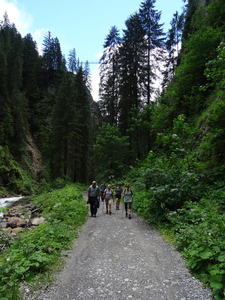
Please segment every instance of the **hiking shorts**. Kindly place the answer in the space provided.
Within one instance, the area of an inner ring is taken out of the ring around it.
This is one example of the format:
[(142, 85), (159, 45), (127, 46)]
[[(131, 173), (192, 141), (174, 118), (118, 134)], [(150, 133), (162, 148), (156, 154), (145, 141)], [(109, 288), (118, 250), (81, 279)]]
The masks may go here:
[(111, 198), (109, 199), (105, 198), (106, 207), (108, 204), (112, 204), (113, 203), (113, 199)]
[(121, 194), (118, 194), (116, 195), (115, 196), (116, 199), (121, 199)]

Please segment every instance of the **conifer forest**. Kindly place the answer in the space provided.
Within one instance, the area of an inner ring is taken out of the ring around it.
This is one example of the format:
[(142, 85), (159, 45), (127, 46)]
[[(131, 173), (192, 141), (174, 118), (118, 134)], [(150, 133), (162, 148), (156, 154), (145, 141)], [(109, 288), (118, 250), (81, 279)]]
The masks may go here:
[(119, 181), (123, 183), (130, 182), (135, 191), (136, 199), (134, 206), (135, 212), (152, 224), (169, 233), (178, 250), (182, 253), (194, 275), (210, 287), (214, 298), (218, 300), (225, 299), (225, 116), (225, 0), (184, 0), (184, 8), (182, 13), (175, 12), (171, 18), (171, 28), (164, 33), (160, 12), (155, 9), (155, 0), (143, 0), (135, 13), (131, 14), (125, 22), (122, 32), (113, 24), (103, 42), (103, 54), (99, 62), (100, 79), (98, 103), (92, 100), (89, 62), (81, 63), (75, 49), (71, 49), (68, 58), (62, 54), (59, 40), (49, 32), (44, 38), (42, 52), (38, 52), (37, 45), (30, 33), (23, 37), (5, 13), (0, 22), (0, 193), (21, 193), (25, 191), (35, 195), (58, 189), (64, 181), (68, 184), (82, 184), (85, 188), (95, 179), (99, 186), (103, 181), (113, 186)]

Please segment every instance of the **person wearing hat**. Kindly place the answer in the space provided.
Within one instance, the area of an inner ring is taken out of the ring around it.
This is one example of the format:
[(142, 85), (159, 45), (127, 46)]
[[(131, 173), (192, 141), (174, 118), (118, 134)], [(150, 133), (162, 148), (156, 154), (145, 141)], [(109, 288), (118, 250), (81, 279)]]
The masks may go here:
[(117, 186), (114, 191), (115, 192), (116, 204), (116, 210), (119, 210), (120, 201), (122, 193), (122, 191), (123, 191), (121, 187), (121, 183), (118, 183)]
[(132, 205), (132, 201), (134, 196), (133, 192), (130, 188), (130, 185), (128, 184), (126, 184), (126, 187), (123, 192), (122, 197), (124, 198), (124, 202), (125, 206), (126, 217), (130, 217), (128, 218), (131, 219)]

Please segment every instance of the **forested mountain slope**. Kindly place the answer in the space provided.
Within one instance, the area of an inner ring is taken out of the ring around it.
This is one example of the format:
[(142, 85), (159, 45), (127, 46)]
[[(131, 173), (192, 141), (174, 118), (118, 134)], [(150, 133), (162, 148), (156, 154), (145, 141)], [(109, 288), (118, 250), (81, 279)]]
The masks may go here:
[[(100, 61), (100, 102), (94, 103), (91, 97), (88, 64), (83, 67), (76, 58), (75, 50), (71, 50), (67, 63), (61, 52), (59, 40), (48, 33), (43, 42), (43, 55), (38, 54), (36, 43), (29, 33), (23, 38), (5, 14), (0, 29), (0, 175), (1, 191), (20, 192), (24, 190), (39, 192), (49, 188), (49, 183), (61, 178), (74, 182), (86, 183), (95, 178), (99, 181), (109, 182), (113, 185), (119, 180), (123, 183), (130, 181), (135, 190), (134, 209), (147, 220), (170, 230), (178, 248), (187, 259), (188, 265), (199, 278), (211, 286), (216, 299), (224, 299), (225, 283), (225, 247), (224, 242), (225, 216), (224, 211), (225, 183), (225, 73), (225, 4), (224, 0), (189, 0), (182, 14), (174, 13), (171, 22), (171, 28), (166, 34), (160, 21), (161, 13), (154, 8), (155, 0), (141, 1), (139, 9), (127, 19), (121, 37), (115, 25), (111, 27), (103, 45), (103, 55)], [(159, 79), (161, 86), (157, 85)]]
[(36, 180), (40, 185), (42, 180), (48, 181), (61, 176), (69, 176), (73, 181), (86, 182), (89, 168), (89, 137), (91, 130), (91, 124), (98, 122), (99, 112), (95, 107), (89, 88), (90, 83), (88, 64), (83, 67), (76, 59), (75, 51), (71, 50), (67, 68), (65, 59), (62, 55), (58, 39), (52, 37), (49, 31), (43, 42), (43, 55), (38, 54), (36, 43), (29, 33), (24, 38), (10, 22), (6, 13), (0, 26), (0, 67), (1, 71), (0, 90), (0, 120), (0, 143), (1, 147), (0, 174), (1, 190), (6, 189), (17, 193), (23, 190), (33, 190)]

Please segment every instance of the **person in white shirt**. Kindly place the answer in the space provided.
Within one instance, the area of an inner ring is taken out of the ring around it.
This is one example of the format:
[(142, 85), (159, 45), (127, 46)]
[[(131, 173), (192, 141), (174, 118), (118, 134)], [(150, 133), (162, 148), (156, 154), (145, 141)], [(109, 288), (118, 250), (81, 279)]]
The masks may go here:
[(110, 214), (111, 216), (111, 209), (113, 201), (113, 190), (112, 190), (110, 185), (108, 185), (104, 192), (105, 197), (106, 209), (106, 214)]

